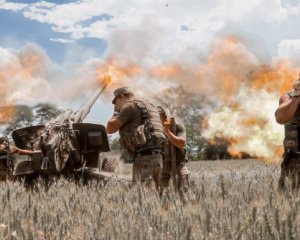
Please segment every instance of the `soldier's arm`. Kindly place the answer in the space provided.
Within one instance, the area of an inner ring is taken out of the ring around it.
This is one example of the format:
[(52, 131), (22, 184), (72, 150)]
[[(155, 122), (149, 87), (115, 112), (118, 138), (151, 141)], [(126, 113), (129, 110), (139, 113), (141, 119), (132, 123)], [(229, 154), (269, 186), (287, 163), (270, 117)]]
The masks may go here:
[(15, 154), (16, 153), (22, 155), (31, 155), (38, 152), (42, 152), (39, 150), (34, 151), (25, 149), (21, 149), (15, 146), (11, 145), (10, 148), (11, 153)]
[(177, 148), (182, 149), (184, 148), (186, 143), (186, 139), (183, 137), (174, 135), (170, 130), (166, 130), (165, 133), (167, 135), (168, 139), (171, 143), (172, 144), (176, 146)]
[(16, 152), (21, 155), (31, 155), (35, 153), (39, 153), (42, 151), (38, 150), (35, 151), (23, 149), (18, 149)]
[(295, 114), (300, 103), (300, 97), (296, 97), (290, 98), (288, 94), (285, 94), (281, 96), (279, 102), (279, 106), (275, 112), (275, 116), (276, 120), (279, 124), (284, 124), (293, 118)]
[(117, 132), (121, 127), (132, 119), (134, 115), (134, 108), (132, 103), (130, 102), (131, 103), (126, 103), (120, 110), (119, 112), (115, 112), (114, 115), (108, 122), (106, 130), (108, 134), (111, 134)]
[(106, 131), (109, 135), (110, 134), (117, 132), (123, 125), (123, 123), (115, 117), (112, 117), (108, 122), (107, 124)]
[(176, 146), (177, 148), (182, 149), (185, 147), (186, 143), (186, 137), (185, 130), (184, 126), (180, 124), (176, 124), (177, 132), (177, 134), (176, 135), (172, 133), (170, 129), (170, 125), (168, 121), (167, 121), (163, 123), (164, 129), (164, 131), (168, 139), (171, 143), (172, 144)]

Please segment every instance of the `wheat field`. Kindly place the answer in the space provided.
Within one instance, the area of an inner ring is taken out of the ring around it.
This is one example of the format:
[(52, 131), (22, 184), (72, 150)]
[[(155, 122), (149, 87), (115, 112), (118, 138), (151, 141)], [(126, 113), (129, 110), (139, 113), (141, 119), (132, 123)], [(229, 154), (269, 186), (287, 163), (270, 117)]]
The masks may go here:
[[(190, 191), (187, 195), (188, 203), (183, 204), (171, 188), (161, 199), (153, 188), (144, 188), (140, 186), (130, 187), (126, 184), (113, 180), (103, 183), (91, 182), (86, 185), (80, 184), (62, 179), (56, 180), (46, 192), (43, 182), (39, 180), (36, 191), (26, 191), (20, 182), (0, 182), (0, 191), (1, 210), (0, 219), (0, 239), (254, 239), (300, 239), (300, 194), (288, 190), (284, 195), (277, 192), (277, 183), (280, 171), (279, 166), (268, 165), (254, 160), (231, 160), (229, 161), (209, 161), (193, 162), (188, 164), (191, 174), (191, 182)], [(130, 173), (131, 165), (125, 164), (123, 172)]]

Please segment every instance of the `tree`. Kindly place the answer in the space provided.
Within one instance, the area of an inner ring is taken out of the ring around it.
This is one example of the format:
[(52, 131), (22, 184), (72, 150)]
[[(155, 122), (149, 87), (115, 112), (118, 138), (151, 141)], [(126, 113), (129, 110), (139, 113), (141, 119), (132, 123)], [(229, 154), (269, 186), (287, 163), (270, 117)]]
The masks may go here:
[(108, 140), (109, 140), (110, 149), (112, 150), (121, 151), (122, 149), (122, 148), (119, 142), (119, 138), (115, 137), (109, 136)]
[(32, 110), (29, 106), (25, 105), (18, 105), (14, 106), (14, 114), (11, 118), (11, 119), (8, 123), (8, 124), (4, 130), (5, 134), (10, 134), (13, 130), (31, 125), (33, 123), (34, 117), (32, 111)]
[(61, 112), (62, 111), (55, 106), (55, 105), (47, 103), (40, 103), (33, 107), (32, 107), (25, 105), (20, 105), (10, 106), (13, 110), (13, 114), (10, 118), (10, 120), (5, 123), (1, 123), (6, 126), (4, 126), (4, 133), (8, 135), (10, 135), (12, 131), (16, 129), (25, 127), (30, 126), (36, 124), (43, 124), (48, 121), (58, 116)]
[(35, 113), (35, 118), (38, 122), (39, 124), (43, 124), (58, 116), (58, 115), (62, 113), (63, 112), (54, 105), (55, 104), (45, 103), (39, 103), (33, 107), (33, 109)]

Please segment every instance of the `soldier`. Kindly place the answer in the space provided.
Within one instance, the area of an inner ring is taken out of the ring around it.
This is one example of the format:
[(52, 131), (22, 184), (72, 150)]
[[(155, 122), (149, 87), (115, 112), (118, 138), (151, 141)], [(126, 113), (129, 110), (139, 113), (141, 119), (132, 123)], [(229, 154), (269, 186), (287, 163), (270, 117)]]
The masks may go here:
[(283, 94), (280, 98), (279, 102), (279, 106), (275, 113), (276, 121), (280, 124), (284, 124), (285, 130), (284, 148), (284, 152), (283, 161), (281, 165), (281, 174), (278, 186), (280, 190), (284, 190), (286, 186), (285, 179), (290, 179), (292, 183), (292, 189), (299, 189), (300, 185), (300, 147), (299, 143), (300, 137), (299, 133), (300, 129), (300, 110), (299, 106), (300, 100), (300, 76), (293, 87), (293, 91)]
[(163, 144), (166, 140), (163, 130), (158, 111), (155, 106), (146, 100), (136, 98), (132, 91), (127, 86), (114, 90), (114, 98), (112, 102), (115, 106), (115, 111), (113, 117), (108, 122), (106, 130), (109, 134), (116, 133), (119, 129), (120, 139), (120, 143), (131, 156), (134, 160), (133, 167), (133, 182), (141, 181), (143, 183), (150, 184), (153, 180), (157, 189), (158, 188), (162, 169), (162, 150)]
[(176, 134), (172, 133), (170, 129), (170, 121), (167, 117), (165, 110), (160, 106), (158, 106), (160, 113), (162, 123), (164, 127), (164, 131), (167, 137), (168, 141), (165, 145), (164, 156), (164, 162), (162, 174), (160, 194), (162, 194), (164, 189), (168, 186), (171, 178), (172, 172), (171, 160), (170, 153), (170, 144), (174, 145), (176, 150), (176, 177), (177, 175), (179, 193), (182, 199), (184, 199), (184, 193), (187, 192), (189, 185), (189, 172), (186, 166), (187, 159), (186, 158), (186, 152), (185, 148), (186, 142), (186, 131), (184, 126), (182, 123), (176, 122)]
[(5, 137), (0, 137), (0, 154), (4, 154), (8, 153), (8, 152), (12, 154), (29, 155), (36, 153), (40, 153), (42, 151), (38, 150), (36, 151), (32, 151), (30, 150), (17, 148), (16, 146), (8, 144), (8, 139), (7, 141)]

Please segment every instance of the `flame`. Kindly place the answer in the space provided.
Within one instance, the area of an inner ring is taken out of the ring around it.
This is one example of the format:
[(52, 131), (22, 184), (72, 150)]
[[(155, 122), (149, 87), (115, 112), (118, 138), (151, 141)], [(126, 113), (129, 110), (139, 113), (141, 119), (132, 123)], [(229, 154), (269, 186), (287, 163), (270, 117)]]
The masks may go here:
[(293, 68), (291, 61), (280, 61), (273, 67), (268, 66), (264, 65), (256, 72), (250, 77), (251, 87), (257, 90), (262, 88), (271, 93), (278, 92), (281, 94), (285, 93), (291, 90), (296, 78), (299, 69)]
[[(174, 83), (183, 85), (184, 90), (197, 93), (209, 97), (215, 101), (218, 108), (207, 111), (207, 118), (203, 125), (203, 136), (218, 146), (220, 139), (226, 140), (229, 144), (228, 152), (233, 156), (240, 158), (247, 154), (257, 157), (267, 162), (274, 162), (282, 155), (282, 144), (283, 134), (282, 127), (275, 122), (274, 113), (280, 95), (292, 89), (292, 86), (300, 69), (295, 67), (291, 61), (285, 60), (277, 61), (270, 65), (261, 65), (255, 55), (249, 51), (239, 38), (230, 36), (219, 41), (213, 45), (206, 64), (180, 65), (176, 63), (161, 64), (156, 66), (142, 66), (138, 63), (120, 61), (120, 59), (111, 58), (96, 68), (96, 77), (89, 82), (92, 86), (95, 82), (109, 85), (110, 89), (126, 85), (141, 86), (141, 82), (135, 81), (137, 76), (153, 77), (155, 81), (163, 79), (166, 84), (174, 85)], [(0, 105), (8, 106), (23, 99), (31, 94), (30, 90), (24, 92), (24, 87), (39, 74), (43, 72), (46, 61), (42, 54), (33, 51), (24, 53), (13, 59), (10, 65), (0, 68)], [(9, 121), (16, 110), (12, 107), (6, 107), (0, 114), (0, 123)], [(139, 88), (143, 93), (149, 89)], [(157, 94), (160, 84), (158, 88), (154, 90)], [(84, 84), (88, 85), (85, 78)], [(155, 84), (151, 82), (155, 89)]]
[(0, 68), (0, 108), (1, 106), (0, 115), (0, 124), (5, 124), (11, 121), (15, 114), (16, 110), (15, 105), (19, 103), (24, 104), (27, 100), (30, 101), (32, 97), (39, 96), (43, 92), (45, 95), (47, 84), (48, 84), (47, 80), (40, 77), (40, 74), (45, 71), (45, 65), (44, 56), (38, 52), (29, 52), (25, 51), (21, 54), (17, 55), (12, 54), (7, 51), (0, 49), (0, 53), (2, 53), (6, 56), (5, 61), (1, 63)]
[(142, 71), (141, 67), (137, 65), (133, 64), (121, 65), (117, 63), (117, 62), (113, 60), (108, 60), (104, 65), (100, 66), (97, 70), (97, 76), (98, 82), (103, 83), (107, 85), (112, 85), (115, 87), (121, 85), (124, 81), (141, 73)]
[(283, 139), (283, 128), (275, 122), (274, 112), (275, 112), (280, 95), (292, 90), (292, 86), (296, 79), (299, 68), (295, 67), (291, 61), (285, 60), (281, 60), (276, 62), (271, 65), (260, 65), (255, 59), (254, 55), (249, 52), (237, 38), (226, 38), (218, 44), (213, 49), (208, 61), (208, 65), (205, 69), (213, 69), (212, 78), (219, 86), (218, 94), (215, 94), (215, 98), (219, 99), (220, 107), (206, 117), (207, 118), (203, 125), (203, 134), (207, 139), (211, 139), (215, 137), (226, 140), (229, 144), (228, 151), (233, 157), (242, 158), (246, 153), (253, 157), (260, 159), (268, 163), (278, 163), (281, 158), (283, 151), (282, 141)]
[[(228, 152), (230, 155), (231, 156), (236, 159), (242, 159), (243, 155), (242, 152), (241, 152), (238, 150), (234, 149), (234, 148), (233, 146), (235, 145), (232, 145), (228, 148)], [(232, 142), (231, 144), (233, 144)]]
[(1, 107), (0, 114), (0, 124), (5, 124), (12, 120), (13, 117), (15, 113), (15, 107), (13, 106), (3, 106), (5, 107)]
[(103, 84), (105, 85), (109, 85), (112, 81), (112, 79), (110, 75), (105, 75), (103, 78)]

